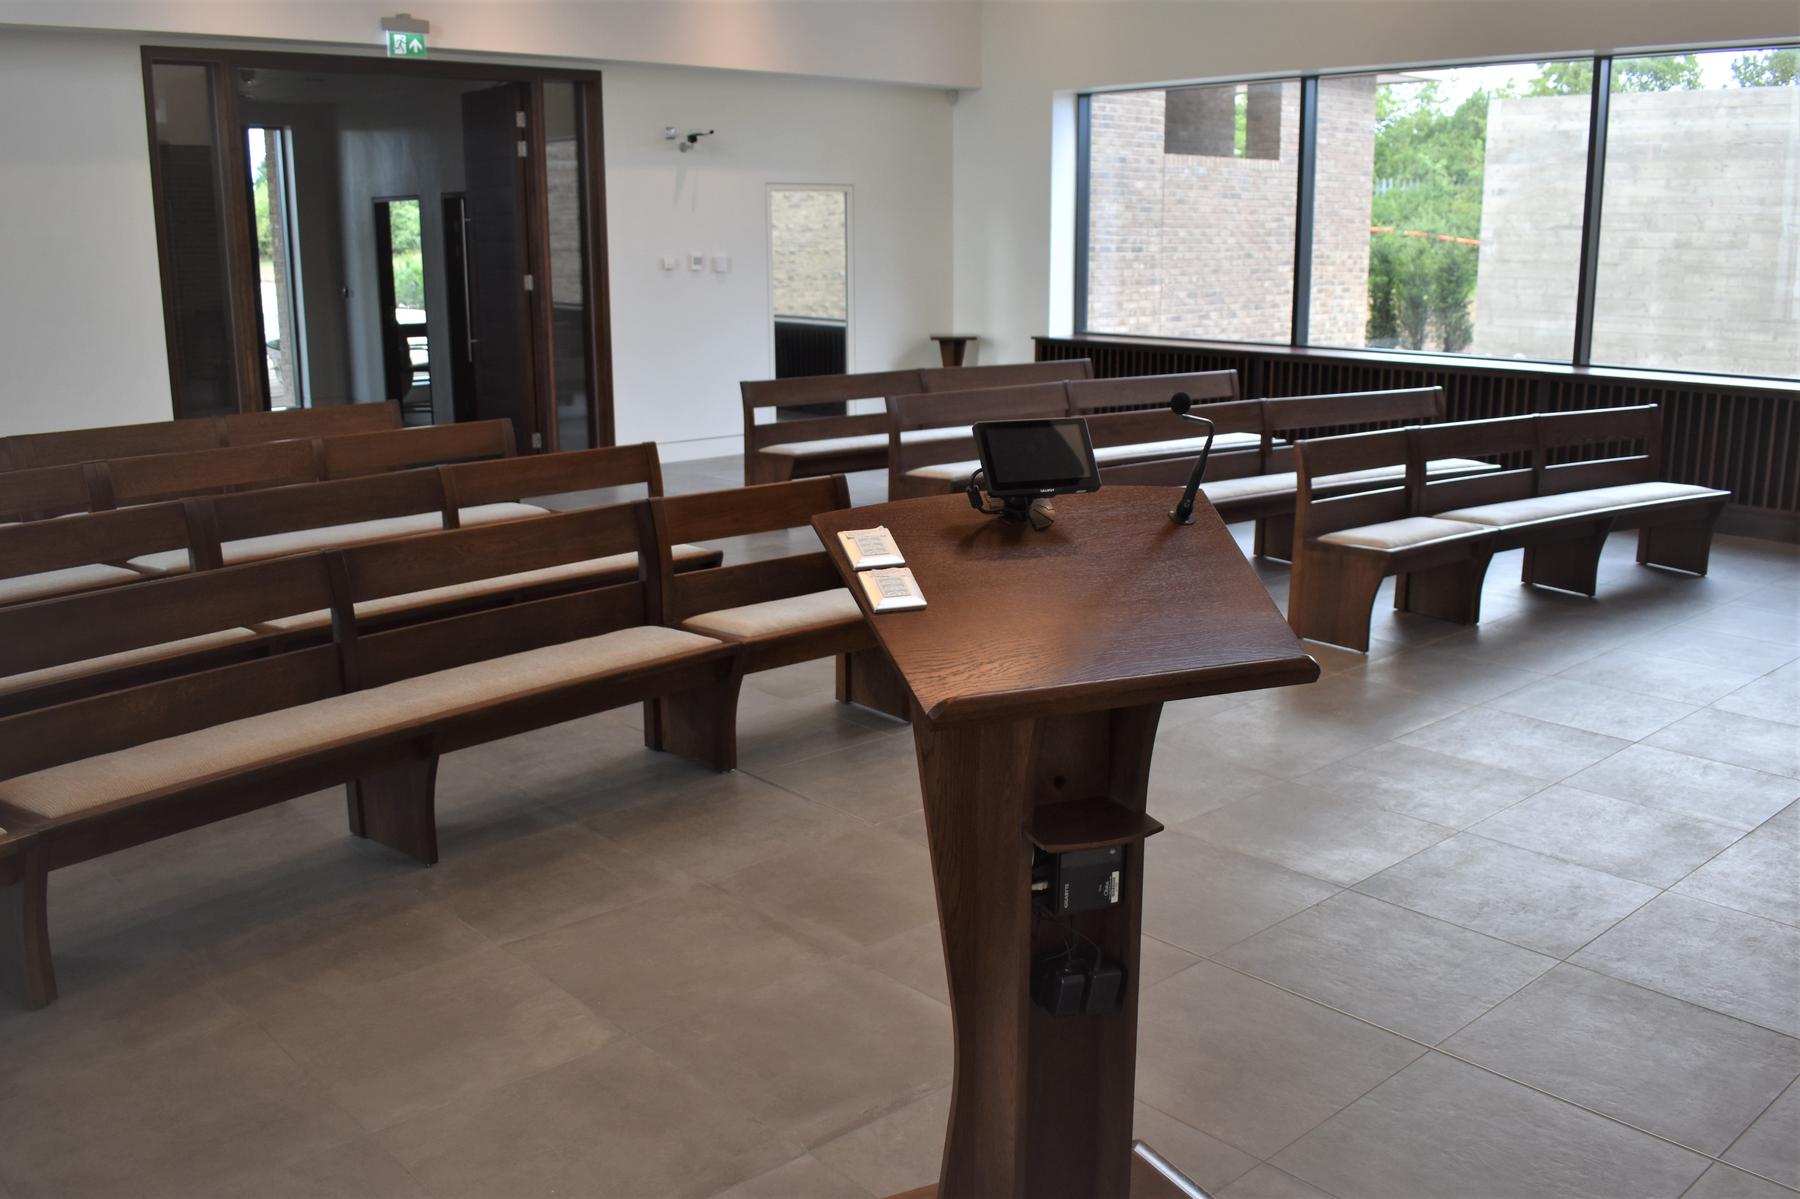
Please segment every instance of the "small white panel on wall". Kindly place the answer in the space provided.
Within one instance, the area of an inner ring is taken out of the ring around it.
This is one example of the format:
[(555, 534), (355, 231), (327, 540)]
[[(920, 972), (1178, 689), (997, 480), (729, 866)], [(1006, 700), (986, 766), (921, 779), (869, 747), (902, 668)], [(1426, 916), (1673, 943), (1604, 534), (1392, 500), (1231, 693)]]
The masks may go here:
[(714, 255), (711, 259), (711, 266), (714, 273), (727, 274), (731, 272), (731, 259), (729, 255)]

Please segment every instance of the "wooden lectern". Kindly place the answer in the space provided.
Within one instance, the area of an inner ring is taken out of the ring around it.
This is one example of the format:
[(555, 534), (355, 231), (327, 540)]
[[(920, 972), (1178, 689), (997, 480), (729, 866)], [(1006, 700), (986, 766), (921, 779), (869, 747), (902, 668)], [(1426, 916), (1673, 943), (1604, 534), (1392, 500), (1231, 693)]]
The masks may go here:
[[(962, 495), (937, 496), (821, 514), (813, 522), (838, 569), (868, 610), (835, 534), (884, 524), (891, 531), (928, 604), (924, 609), (870, 616), (872, 628), (909, 692), (956, 1038), (953, 1098), (940, 1182), (914, 1194), (945, 1199), (1100, 1199), (1189, 1194), (1132, 1147), (1143, 840), (1163, 827), (1144, 810), (1154, 737), (1164, 701), (1313, 681), (1319, 674), (1210, 505), (1201, 504), (1190, 527), (1169, 520), (1177, 489), (1121, 486), (1057, 499), (1055, 524), (1043, 532), (975, 512)], [(1067, 938), (1054, 920), (1034, 913), (1031, 872), (1034, 846), (1052, 854), (1113, 845), (1124, 847), (1124, 874), (1117, 904), (1064, 918), (1126, 972), (1119, 1003), (1105, 1014), (1056, 1017), (1032, 1003), (1029, 980), (1033, 959), (1064, 950)]]

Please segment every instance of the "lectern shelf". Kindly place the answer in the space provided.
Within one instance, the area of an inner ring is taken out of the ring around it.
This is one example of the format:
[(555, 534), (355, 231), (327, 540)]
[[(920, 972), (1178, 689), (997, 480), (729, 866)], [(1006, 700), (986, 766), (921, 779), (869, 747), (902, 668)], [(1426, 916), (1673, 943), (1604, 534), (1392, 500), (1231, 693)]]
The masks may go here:
[[(961, 495), (938, 496), (820, 515), (813, 523), (847, 584), (855, 573), (834, 534), (884, 524), (899, 544), (930, 605), (921, 610), (868, 617), (879, 643), (905, 684), (911, 707), (956, 1034), (952, 1112), (938, 1188), (941, 1199), (1116, 1199), (1181, 1193), (1150, 1158), (1134, 1153), (1131, 1134), (1144, 840), (1163, 826), (1145, 811), (1151, 756), (1162, 702), (1195, 696), (1311, 682), (1319, 674), (1211, 507), (1203, 504), (1190, 527), (1169, 521), (1175, 488), (1111, 487), (1065, 498), (1056, 524), (1040, 531), (973, 512)], [(1032, 1004), (1028, 988), (1033, 959), (1058, 947), (1062, 931), (1034, 914), (1030, 880), (1034, 845), (1049, 852), (1121, 846), (1122, 880), (1118, 903), (1066, 917), (1081, 937), (1125, 972), (1118, 1003), (1097, 1014), (1057, 1018)]]

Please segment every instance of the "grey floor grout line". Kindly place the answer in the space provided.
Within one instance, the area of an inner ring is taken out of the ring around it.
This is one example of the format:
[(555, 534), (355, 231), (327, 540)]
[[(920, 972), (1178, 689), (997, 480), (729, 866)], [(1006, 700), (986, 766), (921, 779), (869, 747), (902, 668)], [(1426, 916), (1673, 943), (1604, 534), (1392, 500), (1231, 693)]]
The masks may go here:
[[(1718, 1164), (1722, 1164), (1787, 1190), (1793, 1190), (1779, 1182), (1718, 1156), (1641, 1127), (1619, 1117), (1598, 1111), (1576, 1100), (1565, 1097), (1444, 1048), (1421, 1041), (1407, 1034), (1347, 1011), (1327, 1002), (1304, 994), (1281, 984), (1209, 957), (1208, 961), (1241, 976), (1270, 986), (1287, 994), (1418, 1046), (1428, 1054), (1435, 1053), (1540, 1094), (1546, 1097)], [(1421, 1054), (1338, 1109), (1330, 1116), (1277, 1150), (1274, 1157), (1335, 1118), (1375, 1089), (1425, 1057)], [(1754, 1123), (1754, 1119), (1732, 1141), (1733, 1146)], [(1784, 1087), (1774, 1098), (1778, 1099), (1786, 1092)]]

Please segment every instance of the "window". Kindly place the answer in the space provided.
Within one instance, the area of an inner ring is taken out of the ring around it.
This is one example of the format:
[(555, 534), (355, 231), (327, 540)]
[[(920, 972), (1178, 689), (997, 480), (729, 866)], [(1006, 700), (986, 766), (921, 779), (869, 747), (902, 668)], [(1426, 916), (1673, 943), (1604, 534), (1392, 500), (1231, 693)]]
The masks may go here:
[(1094, 332), (1286, 342), (1291, 336), (1300, 85), (1291, 80), (1093, 95), (1089, 102), (1088, 223), (1085, 325)]
[(267, 397), (271, 408), (299, 407), (305, 404), (301, 346), (305, 343), (299, 333), (299, 259), (297, 254), (291, 169), (291, 141), (287, 129), (249, 125), (245, 130), (255, 226), (259, 307), (263, 340)]
[(1585, 189), (1591, 65), (1585, 61), (1514, 64), (1323, 78), (1318, 87), (1318, 160), (1314, 207), (1310, 343), (1317, 345), (1404, 349), (1545, 360), (1568, 359), (1574, 336)]
[(1091, 94), (1082, 98), (1076, 324), (1080, 332), (1388, 350), (1776, 377), (1800, 376), (1800, 56), (1800, 46), (1777, 46), (1628, 57), (1516, 62)]
[(1598, 253), (1591, 360), (1604, 364), (1777, 376), (1800, 374), (1800, 49), (1730, 51), (1614, 60), (1608, 106), (1606, 164)]

